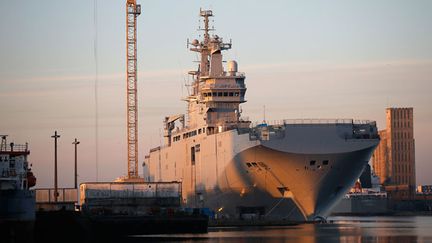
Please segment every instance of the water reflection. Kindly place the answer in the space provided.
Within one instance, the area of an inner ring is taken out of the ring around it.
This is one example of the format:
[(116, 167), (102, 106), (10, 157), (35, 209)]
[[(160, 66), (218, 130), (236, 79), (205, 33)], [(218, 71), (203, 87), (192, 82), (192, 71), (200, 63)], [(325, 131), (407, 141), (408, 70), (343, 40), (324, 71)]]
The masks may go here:
[(176, 242), (304, 242), (308, 243), (327, 242), (376, 242), (380, 243), (395, 242), (432, 242), (432, 217), (335, 217), (330, 219), (330, 223), (324, 224), (304, 224), (293, 226), (269, 227), (224, 227), (210, 228), (208, 234), (187, 234), (165, 235), (137, 236), (127, 238), (129, 242), (144, 242), (153, 241)]

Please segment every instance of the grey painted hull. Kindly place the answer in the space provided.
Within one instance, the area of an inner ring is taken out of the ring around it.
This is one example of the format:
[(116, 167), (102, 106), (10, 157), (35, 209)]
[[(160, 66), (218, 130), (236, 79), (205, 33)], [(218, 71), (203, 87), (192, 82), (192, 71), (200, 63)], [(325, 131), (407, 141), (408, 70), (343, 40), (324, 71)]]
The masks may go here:
[[(203, 134), (174, 143), (170, 146), (153, 149), (146, 159), (145, 178), (149, 181), (182, 181), (183, 203), (189, 207), (208, 207), (222, 217), (242, 217), (242, 213), (248, 216), (253, 215), (273, 219), (284, 219), (298, 221), (311, 220), (327, 216), (332, 208), (344, 195), (359, 177), (380, 139), (347, 139), (342, 136), (352, 128), (348, 125), (322, 125), (292, 126), (287, 125), (283, 133), (271, 135), (269, 140), (251, 139), (250, 134), (239, 134), (234, 130), (211, 135)], [(192, 157), (190, 148), (196, 148), (198, 144), (199, 148)]]
[(377, 215), (390, 213), (388, 206), (388, 202), (387, 198), (378, 198), (380, 197), (372, 198), (367, 196), (365, 197), (343, 198), (332, 210), (332, 215)]
[[(238, 154), (227, 168), (226, 175), (239, 174), (241, 176), (230, 176), (226, 185), (221, 185), (224, 190), (232, 192), (218, 200), (216, 205), (211, 202), (213, 198), (208, 198), (209, 202), (203, 205), (213, 208), (218, 208), (222, 207), (232, 215), (239, 214), (239, 207), (263, 207), (267, 218), (296, 220), (312, 220), (318, 216), (324, 217), (328, 215), (331, 208), (350, 188), (359, 176), (374, 150), (374, 146), (359, 151), (335, 154), (297, 154), (278, 151), (259, 145), (246, 150)], [(233, 187), (236, 183), (234, 179), (242, 178), (244, 184), (240, 187)], [(315, 161), (315, 165), (310, 165), (311, 160)], [(325, 166), (322, 161), (329, 161)], [(246, 165), (251, 162), (256, 164)]]

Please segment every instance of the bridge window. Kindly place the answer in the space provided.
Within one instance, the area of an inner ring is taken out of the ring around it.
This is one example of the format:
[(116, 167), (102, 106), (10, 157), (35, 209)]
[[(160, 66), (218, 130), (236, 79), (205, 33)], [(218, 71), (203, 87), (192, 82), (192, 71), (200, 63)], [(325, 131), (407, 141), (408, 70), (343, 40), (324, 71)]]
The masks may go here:
[(235, 92), (234, 94), (237, 98), (239, 96), (239, 92)]
[(314, 166), (316, 163), (316, 161), (315, 160), (311, 160), (310, 162), (310, 166)]
[(328, 160), (324, 160), (323, 163), (323, 165), (328, 165), (329, 161)]
[(223, 96), (223, 93), (222, 92), (218, 92), (218, 96), (221, 97)]
[(235, 94), (233, 92), (229, 92), (229, 96), (233, 97), (232, 96)]
[(223, 95), (223, 96), (227, 97), (225, 96), (228, 96), (228, 92), (224, 92)]
[(175, 142), (180, 140), (180, 135), (173, 137), (173, 141)]
[(206, 95), (208, 95), (208, 97), (212, 97), (212, 93), (210, 92)]

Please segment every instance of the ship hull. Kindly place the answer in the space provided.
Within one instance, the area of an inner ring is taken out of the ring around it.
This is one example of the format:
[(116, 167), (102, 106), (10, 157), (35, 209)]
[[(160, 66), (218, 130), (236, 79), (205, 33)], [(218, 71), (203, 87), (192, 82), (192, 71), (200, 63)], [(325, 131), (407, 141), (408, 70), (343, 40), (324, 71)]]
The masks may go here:
[[(274, 219), (286, 219), (295, 221), (314, 220), (328, 215), (331, 208), (350, 188), (361, 174), (373, 151), (375, 146), (353, 152), (330, 154), (301, 154), (282, 152), (260, 145), (248, 149), (236, 155), (224, 173), (226, 177), (226, 184), (220, 184), (221, 191), (230, 191), (229, 196), (218, 199), (218, 195), (213, 195), (217, 204), (212, 204), (213, 198), (209, 197), (204, 205), (213, 208), (221, 208), (229, 214), (241, 217), (243, 213), (252, 215), (254, 210), (256, 215)], [(311, 161), (316, 161), (312, 166)]]
[(318, 125), (310, 126), (287, 126), (281, 134), (272, 135), (269, 140), (253, 139), (250, 134), (238, 134), (236, 130), (209, 135), (203, 135), (180, 141), (169, 146), (152, 150), (146, 160), (147, 181), (182, 181), (183, 203), (189, 207), (205, 207), (215, 211), (217, 216), (228, 218), (261, 217), (268, 219), (281, 219), (300, 221), (320, 219), (328, 215), (332, 206), (340, 200), (358, 178), (371, 157), (379, 139), (347, 139), (340, 135), (352, 130), (351, 125), (341, 126)]
[(5, 221), (35, 221), (35, 200), (34, 191), (28, 190), (0, 190), (0, 220)]
[(34, 192), (29, 190), (0, 190), (0, 235), (8, 242), (33, 242), (33, 238), (35, 221), (35, 201)]

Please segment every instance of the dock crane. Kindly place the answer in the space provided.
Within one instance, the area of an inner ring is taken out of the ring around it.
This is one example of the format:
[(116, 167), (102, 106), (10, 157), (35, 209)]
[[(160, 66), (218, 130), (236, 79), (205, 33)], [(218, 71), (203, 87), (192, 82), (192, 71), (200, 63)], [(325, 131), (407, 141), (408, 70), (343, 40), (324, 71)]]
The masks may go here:
[(141, 13), (141, 5), (136, 4), (136, 0), (126, 0), (126, 71), (127, 93), (127, 118), (128, 162), (128, 172), (127, 179), (139, 179), (138, 170), (138, 112), (137, 105), (138, 107), (137, 96), (137, 32), (136, 34), (137, 26), (137, 18)]

